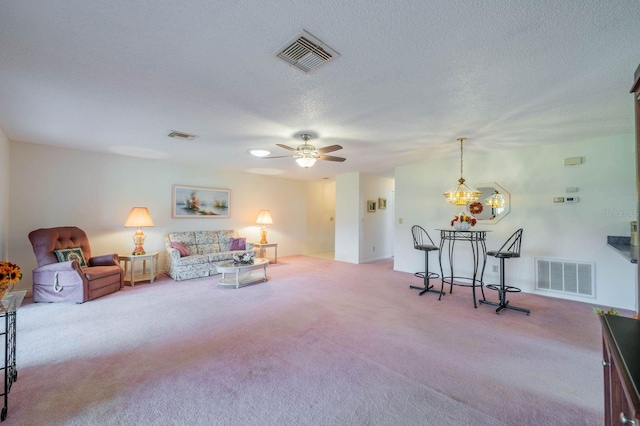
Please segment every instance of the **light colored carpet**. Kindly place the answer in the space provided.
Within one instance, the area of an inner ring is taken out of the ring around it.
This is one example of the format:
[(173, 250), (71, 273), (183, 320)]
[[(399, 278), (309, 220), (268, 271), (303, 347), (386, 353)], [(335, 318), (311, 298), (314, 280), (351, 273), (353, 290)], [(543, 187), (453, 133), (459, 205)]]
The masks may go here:
[(551, 425), (573, 424), (596, 425), (603, 423), (603, 403), (600, 330), (598, 320), (588, 304), (524, 294), (512, 295), (512, 304), (532, 309), (531, 317), (511, 310), (496, 316), (492, 306), (473, 308), (470, 289), (458, 287), (439, 302), (434, 292), (420, 296), (408, 287), (421, 281), (410, 274), (392, 271), (392, 260), (356, 265), (305, 256), (286, 257), (268, 268), (269, 281), (236, 290), (217, 286), (218, 277), (177, 282), (165, 277), (152, 284), (144, 283), (84, 304), (24, 304), (18, 313), (18, 380), (11, 389), (6, 425), (472, 425), (520, 424)]
[(327, 251), (325, 252), (320, 252), (309, 254), (309, 256), (314, 257), (316, 257), (330, 260), (334, 260), (335, 258), (335, 252), (333, 251)]

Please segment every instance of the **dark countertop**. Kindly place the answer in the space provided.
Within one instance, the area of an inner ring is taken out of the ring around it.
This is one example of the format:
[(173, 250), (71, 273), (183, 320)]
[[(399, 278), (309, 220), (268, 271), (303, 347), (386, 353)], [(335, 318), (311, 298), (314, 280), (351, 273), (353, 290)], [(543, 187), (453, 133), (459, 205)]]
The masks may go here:
[(638, 257), (639, 251), (637, 245), (630, 245), (630, 237), (618, 236), (607, 236), (607, 244), (619, 253), (619, 254), (632, 263), (638, 263)]

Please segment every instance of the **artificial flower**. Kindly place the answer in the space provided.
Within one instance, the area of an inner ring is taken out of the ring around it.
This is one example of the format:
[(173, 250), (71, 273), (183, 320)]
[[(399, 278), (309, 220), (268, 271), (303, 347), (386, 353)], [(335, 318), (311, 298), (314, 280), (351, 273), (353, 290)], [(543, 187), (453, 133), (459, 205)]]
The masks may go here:
[(477, 222), (476, 218), (463, 212), (462, 212), (452, 218), (451, 225), (452, 226), (453, 226), (455, 222), (459, 221), (460, 222), (469, 222), (471, 226), (475, 226)]
[(0, 281), (9, 285), (13, 285), (22, 279), (22, 274), (21, 270), (19, 266), (15, 264), (10, 262), (0, 261)]

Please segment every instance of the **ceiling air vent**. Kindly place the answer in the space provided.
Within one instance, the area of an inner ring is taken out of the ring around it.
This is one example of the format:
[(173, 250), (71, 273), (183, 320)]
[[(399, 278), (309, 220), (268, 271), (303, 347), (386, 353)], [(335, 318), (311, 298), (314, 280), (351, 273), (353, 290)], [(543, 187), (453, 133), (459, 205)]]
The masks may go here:
[(339, 53), (327, 46), (321, 41), (309, 33), (303, 30), (303, 31), (287, 43), (274, 54), (276, 56), (286, 62), (290, 65), (308, 73), (327, 62), (340, 56)]
[(173, 138), (174, 138), (185, 140), (192, 140), (196, 138), (198, 136), (182, 132), (173, 130), (166, 136)]

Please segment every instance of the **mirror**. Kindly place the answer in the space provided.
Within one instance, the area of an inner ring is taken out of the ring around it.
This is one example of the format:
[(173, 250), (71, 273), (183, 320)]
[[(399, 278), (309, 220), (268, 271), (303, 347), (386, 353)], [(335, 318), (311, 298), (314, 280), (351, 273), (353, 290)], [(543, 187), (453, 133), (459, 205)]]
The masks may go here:
[[(482, 221), (483, 224), (495, 224), (510, 212), (510, 194), (503, 188), (495, 182), (477, 184), (476, 188), (483, 193), (482, 194), (475, 203), (471, 203), (467, 206), (467, 210), (479, 221)], [(502, 195), (504, 199), (504, 207), (500, 208), (493, 208), (488, 205), (485, 200), (495, 194), (497, 193)]]

